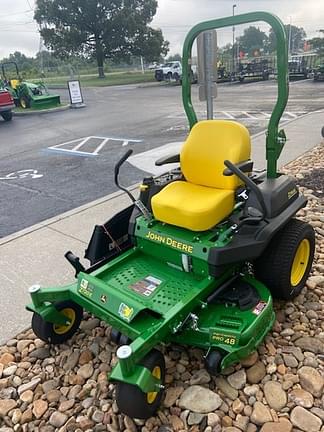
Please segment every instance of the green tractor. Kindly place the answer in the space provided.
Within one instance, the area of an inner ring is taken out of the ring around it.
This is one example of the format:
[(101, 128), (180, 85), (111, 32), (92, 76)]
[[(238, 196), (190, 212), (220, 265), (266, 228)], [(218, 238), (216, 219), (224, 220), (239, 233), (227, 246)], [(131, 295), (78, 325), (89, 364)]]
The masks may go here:
[(324, 63), (320, 63), (314, 70), (314, 81), (324, 81)]
[[(313, 228), (294, 216), (308, 201), (299, 193), (294, 179), (277, 171), (277, 161), (286, 141), (285, 133), (277, 128), (288, 99), (287, 47), (284, 26), (277, 17), (264, 11), (201, 22), (189, 32), (184, 43), (182, 62), (183, 72), (182, 91), (184, 108), (189, 121), (190, 131), (180, 153), (159, 159), (157, 165), (179, 163), (179, 167), (157, 177), (144, 178), (138, 199), (119, 183), (119, 169), (131, 153), (130, 149), (115, 166), (115, 184), (128, 195), (132, 203), (104, 224), (96, 226), (85, 254), (91, 265), (87, 269), (71, 251), (64, 255), (75, 269), (76, 281), (66, 286), (44, 288), (37, 285), (30, 287), (31, 302), (26, 308), (33, 313), (32, 328), (39, 339), (54, 344), (63, 343), (76, 332), (83, 317), (84, 310), (107, 322), (112, 327), (111, 338), (118, 346), (116, 354), (118, 360), (108, 378), (116, 384), (116, 400), (120, 411), (133, 418), (148, 418), (156, 412), (162, 399), (165, 385), (165, 360), (157, 345), (167, 343), (183, 344), (201, 348), (205, 352), (204, 359), (207, 370), (214, 375), (254, 352), (271, 329), (275, 318), (273, 298), (291, 300), (301, 292), (310, 271), (314, 254), (315, 240)], [(278, 83), (278, 97), (269, 122), (266, 138), (267, 169), (263, 172), (254, 172), (250, 153), (251, 149), (249, 132), (242, 124), (228, 120), (206, 120), (198, 121), (191, 100), (191, 84), (189, 78), (189, 67), (193, 42), (201, 32), (263, 20), (272, 27), (277, 39)]]
[(11, 93), (16, 106), (25, 109), (31, 108), (36, 109), (41, 109), (52, 108), (60, 106), (60, 95), (51, 95), (43, 82), (33, 83), (21, 79), (17, 63), (15, 62), (7, 62), (1, 64), (2, 80), (2, 86)]

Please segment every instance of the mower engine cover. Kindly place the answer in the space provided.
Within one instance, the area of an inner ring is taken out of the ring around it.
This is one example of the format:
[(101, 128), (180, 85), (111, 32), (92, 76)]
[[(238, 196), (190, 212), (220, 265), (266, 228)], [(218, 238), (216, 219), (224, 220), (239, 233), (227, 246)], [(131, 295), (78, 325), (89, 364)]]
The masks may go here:
[[(264, 199), (266, 210), (266, 218), (273, 218), (277, 216), (281, 213), (288, 207), (298, 198), (299, 194), (295, 181), (293, 178), (286, 175), (282, 175), (274, 179), (268, 178), (258, 185)], [(246, 206), (257, 208), (261, 210), (259, 201), (257, 199), (253, 191), (250, 191)]]

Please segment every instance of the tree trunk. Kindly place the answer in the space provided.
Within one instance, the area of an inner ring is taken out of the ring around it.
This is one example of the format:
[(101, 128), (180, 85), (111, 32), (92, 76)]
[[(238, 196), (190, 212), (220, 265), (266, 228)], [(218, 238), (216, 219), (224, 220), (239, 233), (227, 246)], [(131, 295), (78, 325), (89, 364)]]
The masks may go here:
[(99, 37), (97, 37), (96, 40), (96, 54), (98, 70), (98, 77), (101, 78), (105, 78), (104, 69), (104, 56), (102, 47), (102, 43)]

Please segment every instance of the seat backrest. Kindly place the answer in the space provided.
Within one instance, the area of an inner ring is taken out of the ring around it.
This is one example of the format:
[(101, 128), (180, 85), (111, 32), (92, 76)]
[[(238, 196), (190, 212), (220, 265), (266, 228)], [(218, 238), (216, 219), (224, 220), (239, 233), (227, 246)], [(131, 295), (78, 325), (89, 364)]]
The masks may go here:
[(181, 170), (188, 182), (204, 186), (221, 189), (235, 190), (242, 183), (238, 177), (234, 175), (225, 177), (222, 172), (227, 168), (224, 165), (224, 160), (228, 160), (235, 164), (249, 159), (251, 151), (250, 136), (248, 131), (245, 126), (234, 121), (226, 120), (204, 120), (195, 124), (183, 146), (180, 154)]
[(14, 89), (16, 89), (19, 83), (19, 80), (17, 79), (11, 79), (10, 82), (11, 87)]

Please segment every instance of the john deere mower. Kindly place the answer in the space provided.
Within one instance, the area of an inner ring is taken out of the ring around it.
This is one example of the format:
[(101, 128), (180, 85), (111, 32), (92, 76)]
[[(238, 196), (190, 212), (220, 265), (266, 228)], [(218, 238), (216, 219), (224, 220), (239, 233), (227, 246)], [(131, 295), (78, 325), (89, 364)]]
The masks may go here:
[[(131, 417), (146, 418), (152, 416), (160, 404), (165, 384), (165, 362), (161, 351), (155, 348), (158, 344), (173, 343), (202, 348), (207, 370), (214, 375), (255, 351), (274, 323), (273, 298), (291, 300), (301, 292), (311, 267), (314, 253), (314, 233), (311, 226), (295, 217), (297, 211), (306, 205), (306, 199), (299, 194), (294, 179), (277, 171), (277, 161), (286, 140), (284, 132), (277, 128), (288, 98), (287, 48), (284, 27), (280, 20), (269, 13), (256, 12), (199, 23), (190, 31), (184, 43), (182, 92), (184, 108), (189, 121), (190, 131), (180, 153), (157, 160), (156, 165), (179, 163), (178, 167), (160, 176), (144, 178), (138, 199), (119, 183), (119, 169), (131, 153), (131, 149), (116, 163), (114, 183), (128, 194), (131, 204), (103, 225), (96, 225), (85, 254), (91, 265), (87, 269), (71, 251), (65, 255), (76, 271), (76, 282), (67, 286), (43, 288), (38, 285), (30, 287), (31, 302), (26, 308), (33, 313), (32, 328), (40, 339), (53, 344), (63, 343), (77, 331), (85, 310), (112, 326), (111, 339), (119, 346), (116, 353), (118, 361), (109, 375), (109, 379), (116, 383), (116, 399), (120, 411)], [(278, 50), (278, 97), (270, 120), (266, 137), (267, 170), (254, 173), (250, 152), (251, 148), (249, 132), (241, 123), (223, 120), (197, 120), (191, 101), (191, 85), (189, 79), (189, 61), (194, 40), (202, 31), (264, 20), (271, 25), (276, 35)]]
[(1, 68), (3, 85), (11, 94), (14, 100), (15, 105), (24, 109), (30, 108), (39, 109), (52, 108), (60, 105), (60, 95), (51, 95), (43, 82), (33, 83), (21, 79), (17, 63), (15, 62), (7, 62), (1, 64)]

